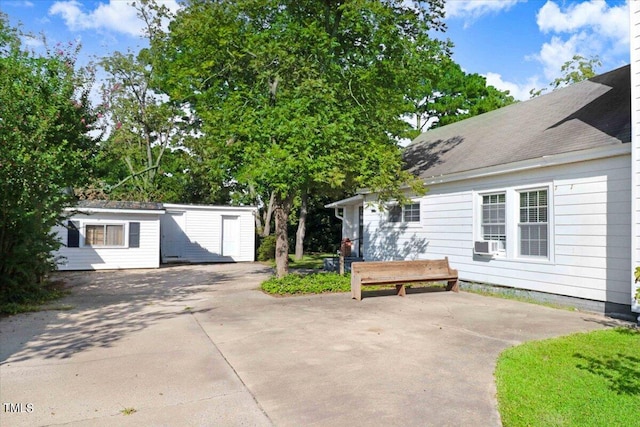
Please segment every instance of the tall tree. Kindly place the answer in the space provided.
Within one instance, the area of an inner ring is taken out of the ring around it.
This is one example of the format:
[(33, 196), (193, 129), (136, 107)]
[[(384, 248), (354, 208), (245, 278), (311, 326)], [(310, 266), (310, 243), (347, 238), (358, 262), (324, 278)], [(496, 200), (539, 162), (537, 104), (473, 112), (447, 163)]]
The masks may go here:
[(70, 188), (87, 178), (87, 166), (94, 152), (96, 141), (88, 135), (95, 119), (88, 102), (88, 93), (93, 78), (89, 71), (74, 68), (77, 49), (73, 44), (58, 45), (42, 56), (22, 50), (17, 29), (10, 27), (6, 16), (0, 13), (0, 172), (0, 282), (0, 302), (20, 302), (30, 294), (38, 291), (47, 272), (53, 267), (50, 253), (60, 245), (51, 230), (61, 219), (63, 208), (72, 202)]
[[(552, 91), (566, 86), (575, 83), (592, 78), (596, 75), (596, 70), (603, 64), (597, 55), (587, 58), (577, 54), (572, 57), (572, 59), (565, 62), (561, 67), (560, 72), (560, 76), (554, 79), (549, 85)], [(532, 98), (539, 96), (546, 92), (549, 88), (543, 88), (539, 90), (533, 89), (530, 90), (531, 99)]]
[(175, 151), (181, 149), (183, 141), (191, 126), (191, 120), (186, 113), (153, 90), (152, 83), (154, 70), (152, 60), (147, 49), (143, 49), (137, 56), (116, 52), (99, 62), (107, 74), (103, 88), (103, 102), (101, 106), (103, 114), (103, 123), (108, 131), (108, 136), (102, 143), (98, 165), (102, 166), (99, 180), (103, 182), (103, 186), (111, 198), (147, 201), (171, 201), (180, 197), (180, 189), (174, 188), (187, 164), (177, 160), (188, 160), (187, 156)]
[[(111, 198), (147, 201), (180, 201), (184, 198), (184, 188), (190, 184), (188, 177), (198, 173), (192, 170), (198, 166), (182, 148), (185, 139), (190, 137), (195, 124), (193, 115), (183, 102), (171, 102), (166, 95), (159, 92), (154, 86), (156, 71), (154, 57), (146, 47), (137, 54), (116, 52), (99, 61), (107, 76), (103, 85), (102, 122), (109, 138), (102, 142), (100, 156), (97, 163), (99, 170), (98, 180), (102, 181), (101, 185)], [(149, 41), (162, 32), (162, 18), (168, 9), (151, 3), (147, 0), (137, 3), (138, 17), (146, 24), (145, 35)]]
[[(476, 73), (470, 74), (463, 71), (461, 67), (448, 57), (443, 57), (435, 64), (428, 64), (424, 72), (420, 76), (420, 84), (415, 91), (409, 94), (414, 103), (414, 114), (415, 121), (414, 130), (409, 136), (414, 137), (432, 127), (442, 126), (499, 108), (515, 102), (509, 91), (501, 91), (486, 83), (486, 78)], [(420, 63), (414, 66), (420, 67)]]
[(399, 194), (400, 184), (410, 182), (419, 185), (402, 168), (397, 139), (409, 129), (402, 117), (412, 111), (412, 104), (405, 95), (417, 84), (416, 69), (407, 65), (406, 57), (419, 55), (425, 59), (438, 57), (445, 45), (428, 37), (431, 30), (443, 29), (443, 1), (433, 0), (412, 4), (399, 0), (281, 0), (193, 1), (188, 3), (171, 24), (168, 37), (154, 45), (164, 64), (163, 85), (173, 99), (187, 99), (202, 121), (203, 136), (190, 147), (222, 174), (230, 174), (239, 182), (258, 185), (274, 193), (275, 232), (277, 236), (276, 265), (277, 276), (288, 273), (287, 221), (294, 199), (307, 189), (325, 186), (332, 188), (351, 188), (365, 186), (380, 193), (383, 198)]

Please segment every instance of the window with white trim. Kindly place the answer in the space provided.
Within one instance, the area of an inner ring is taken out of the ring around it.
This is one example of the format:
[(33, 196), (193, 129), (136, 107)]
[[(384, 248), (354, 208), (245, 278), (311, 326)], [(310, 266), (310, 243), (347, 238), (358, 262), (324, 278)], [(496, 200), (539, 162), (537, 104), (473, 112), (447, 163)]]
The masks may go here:
[(84, 245), (93, 247), (108, 246), (125, 246), (124, 235), (124, 224), (85, 224), (85, 234)]
[(420, 222), (420, 203), (413, 203), (404, 205), (403, 210), (403, 218), (404, 222)]
[(544, 188), (543, 190), (523, 191), (519, 193), (520, 202), (519, 207), (519, 220), (518, 224), (519, 236), (519, 255), (523, 256), (540, 257), (548, 257), (548, 251), (549, 242), (548, 229), (548, 191)]
[(481, 231), (483, 240), (488, 241), (492, 240), (500, 242), (500, 249), (505, 250), (507, 237), (506, 234), (506, 193), (502, 192), (503, 193), (487, 194), (482, 196), (481, 225)]
[(407, 204), (403, 206), (397, 205), (393, 205), (388, 208), (388, 222), (396, 223), (403, 222), (420, 222), (420, 203), (420, 202)]

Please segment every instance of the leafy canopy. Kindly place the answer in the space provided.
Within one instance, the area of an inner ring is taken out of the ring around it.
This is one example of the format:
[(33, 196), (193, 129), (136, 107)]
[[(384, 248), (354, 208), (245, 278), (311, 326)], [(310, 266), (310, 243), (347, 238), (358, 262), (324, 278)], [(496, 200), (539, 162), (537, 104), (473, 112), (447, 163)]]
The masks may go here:
[(408, 66), (408, 57), (420, 57), (426, 63), (442, 51), (443, 45), (426, 36), (431, 28), (440, 28), (441, 4), (433, 0), (420, 9), (407, 6), (401, 1), (291, 1), (243, 0), (210, 2), (193, 1), (177, 16), (161, 49), (166, 68), (163, 84), (173, 99), (188, 100), (202, 121), (203, 137), (194, 142), (194, 151), (211, 163), (211, 172), (239, 180), (266, 185), (279, 193), (282, 198), (305, 187), (353, 188), (363, 186), (383, 190), (396, 190), (400, 182), (411, 180), (402, 171), (396, 139), (409, 129), (401, 117), (414, 108), (405, 95), (417, 82), (417, 69)]
[(22, 50), (17, 30), (9, 26), (6, 17), (0, 13), (0, 172), (0, 267), (0, 302), (22, 302), (32, 290), (36, 294), (46, 273), (52, 266), (50, 252), (59, 246), (50, 229), (60, 221), (61, 211), (72, 201), (68, 190), (88, 177), (87, 165), (94, 152), (95, 140), (88, 136), (95, 118), (88, 104), (88, 91), (93, 75), (87, 70), (75, 70), (77, 47), (72, 44), (58, 45), (44, 55), (35, 55)]

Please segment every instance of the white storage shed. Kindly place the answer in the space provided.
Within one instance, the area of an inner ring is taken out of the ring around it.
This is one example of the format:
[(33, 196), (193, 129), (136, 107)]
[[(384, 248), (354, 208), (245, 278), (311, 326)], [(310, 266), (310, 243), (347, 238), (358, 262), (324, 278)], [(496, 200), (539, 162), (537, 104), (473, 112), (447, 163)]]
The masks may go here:
[(228, 262), (255, 261), (255, 221), (256, 207), (240, 207), (178, 204), (163, 204), (166, 212), (160, 219), (161, 227), (161, 259), (163, 263), (180, 262), (190, 262), (194, 263), (209, 262)]

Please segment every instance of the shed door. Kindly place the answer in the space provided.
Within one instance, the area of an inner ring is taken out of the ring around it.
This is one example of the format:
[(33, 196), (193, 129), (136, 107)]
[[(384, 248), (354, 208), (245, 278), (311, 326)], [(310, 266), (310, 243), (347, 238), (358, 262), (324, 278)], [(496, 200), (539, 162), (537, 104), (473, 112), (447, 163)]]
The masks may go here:
[(185, 228), (185, 216), (184, 212), (168, 212), (162, 216), (161, 243), (162, 260), (165, 262), (172, 259), (181, 259), (184, 255), (184, 249), (186, 241)]
[(222, 216), (222, 256), (233, 257), (239, 256), (240, 252), (240, 221), (238, 216)]

